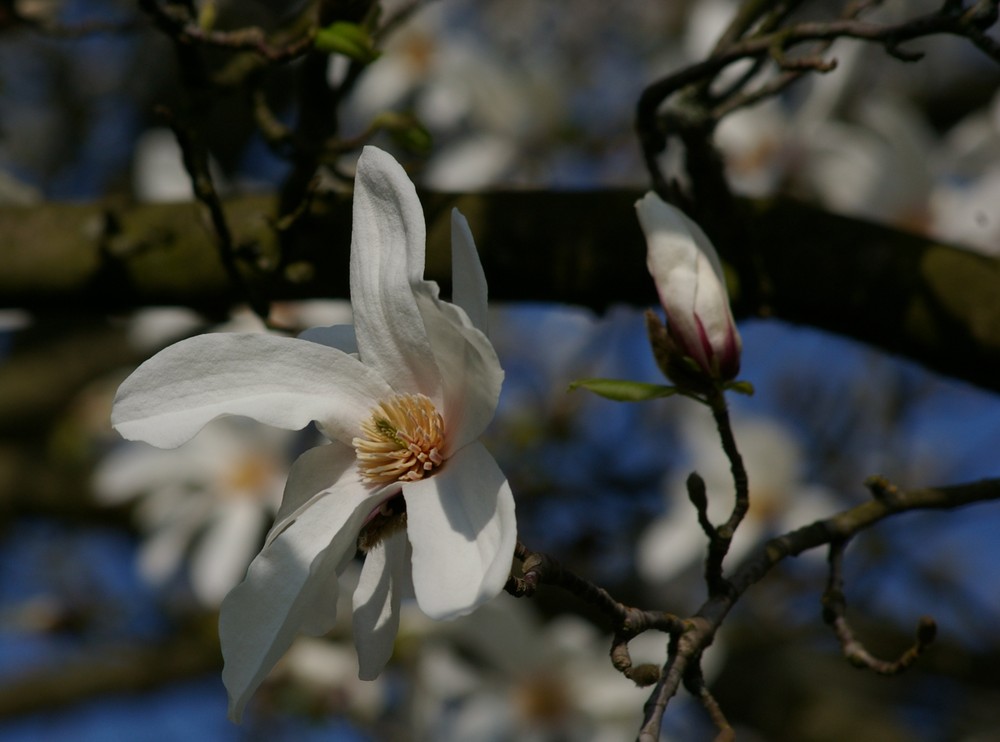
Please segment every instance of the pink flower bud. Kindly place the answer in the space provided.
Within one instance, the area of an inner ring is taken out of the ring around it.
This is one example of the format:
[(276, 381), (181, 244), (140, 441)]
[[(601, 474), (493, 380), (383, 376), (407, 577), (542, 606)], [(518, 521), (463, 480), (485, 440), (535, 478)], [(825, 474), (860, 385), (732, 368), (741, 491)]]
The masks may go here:
[(650, 192), (636, 203), (637, 214), (647, 241), (647, 265), (666, 313), (668, 331), (680, 352), (694, 361), (703, 372), (713, 378), (724, 381), (734, 378), (739, 370), (742, 343), (730, 309), (721, 263), (714, 248), (700, 227), (682, 212)]

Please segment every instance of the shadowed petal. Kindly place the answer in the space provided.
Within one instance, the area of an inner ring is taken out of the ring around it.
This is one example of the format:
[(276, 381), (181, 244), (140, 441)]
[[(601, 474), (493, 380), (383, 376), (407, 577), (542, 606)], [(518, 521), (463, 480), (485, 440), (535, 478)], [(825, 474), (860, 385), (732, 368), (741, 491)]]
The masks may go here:
[(416, 482), (404, 483), (402, 489), (407, 507), (407, 531), (413, 551), (413, 584), (418, 605), (425, 614), (435, 619), (453, 618), (468, 613), (500, 592), (509, 576), (516, 538), (514, 503), (509, 484), (492, 457), (480, 443), (474, 442), (455, 454), (436, 475)]
[(358, 161), (353, 207), (353, 225), (350, 266), (351, 297), (358, 348), (362, 361), (375, 369), (400, 393), (424, 393), (436, 403), (440, 402), (440, 377), (414, 296), (414, 289), (423, 286), (425, 231), (423, 212), (414, 187), (399, 164), (388, 154), (373, 147), (366, 147)]
[(229, 593), (220, 610), (219, 629), (224, 659), (223, 680), (230, 696), (230, 717), (238, 722), (250, 696), (288, 647), (299, 630), (317, 634), (330, 629), (335, 622), (336, 576), (354, 555), (360, 527), (371, 508), (370, 494), (348, 474), (339, 482), (330, 487), (327, 495), (316, 500), (266, 546), (250, 565), (246, 579)]
[(344, 484), (352, 478), (360, 485), (360, 480), (354, 470), (356, 455), (354, 448), (336, 442), (310, 449), (302, 454), (291, 466), (279, 508), (267, 537), (268, 544), (316, 499), (325, 495), (334, 483)]
[(170, 346), (141, 365), (118, 389), (112, 413), (112, 424), (123, 437), (167, 448), (177, 446), (194, 436), (210, 420), (225, 415), (243, 415), (280, 428), (298, 429), (315, 420), (328, 435), (349, 444), (376, 401), (392, 392), (379, 375), (348, 354), (313, 342), (261, 334), (214, 334), (194, 337)]
[(478, 439), (493, 418), (504, 378), (504, 374), (493, 346), (483, 333), (474, 327), (462, 310), (427, 293), (417, 295), (417, 302), (438, 366), (441, 371), (443, 400), (440, 408), (446, 427), (446, 444), (444, 454), (446, 458), (470, 442)]
[(487, 335), (487, 283), (470, 228), (466, 219), (457, 209), (453, 209), (451, 222), (452, 299), (454, 304), (462, 308), (468, 316), (473, 326)]
[(400, 530), (370, 550), (366, 555), (359, 582), (353, 597), (353, 635), (357, 650), (359, 663), (359, 677), (363, 680), (372, 680), (379, 675), (391, 656), (400, 621), (400, 598), (409, 593), (411, 579), (408, 573), (411, 550), (405, 531)]

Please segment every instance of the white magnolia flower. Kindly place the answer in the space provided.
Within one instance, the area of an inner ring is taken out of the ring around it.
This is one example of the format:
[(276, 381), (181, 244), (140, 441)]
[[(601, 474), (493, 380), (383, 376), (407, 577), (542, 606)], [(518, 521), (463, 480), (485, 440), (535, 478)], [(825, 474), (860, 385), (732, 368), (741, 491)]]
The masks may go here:
[(682, 212), (650, 192), (636, 203), (637, 214), (647, 241), (647, 265), (667, 316), (667, 330), (682, 354), (692, 359), (705, 374), (714, 378), (731, 379), (738, 373), (742, 343), (730, 309), (721, 263), (713, 246), (699, 226)]
[(456, 211), (452, 219), (454, 304), (439, 299), (437, 284), (424, 280), (425, 226), (417, 193), (400, 166), (387, 154), (369, 146), (358, 161), (350, 271), (354, 327), (313, 328), (298, 338), (253, 334), (199, 336), (180, 342), (150, 359), (122, 384), (112, 413), (113, 424), (123, 436), (170, 448), (190, 438), (211, 419), (228, 414), (245, 415), (280, 428), (298, 429), (313, 421), (332, 442), (304, 453), (293, 465), (275, 524), (244, 580), (222, 603), (220, 628), (231, 717), (238, 720), (253, 691), (300, 631), (321, 635), (335, 622), (338, 576), (354, 558), (358, 544), (367, 552), (354, 600), (354, 633), (362, 679), (376, 678), (391, 655), (402, 595), (412, 589), (421, 610), (435, 620), (465, 615), (500, 592), (508, 576), (516, 537), (513, 499), (507, 480), (478, 438), (493, 416), (504, 374), (485, 334), (486, 284), (467, 223)]
[[(613, 668), (609, 657), (610, 637), (601, 634), (591, 623), (568, 613), (544, 623), (530, 604), (503, 595), (474, 616), (453, 623), (436, 636), (429, 635), (420, 647), (416, 665), (416, 700), (418, 739), (564, 740), (586, 742), (631, 739), (642, 721), (642, 708), (652, 689), (638, 687)], [(647, 631), (629, 644), (633, 662), (662, 665), (666, 657), (667, 636)]]
[(278, 507), (290, 460), (285, 457), (291, 442), (286, 431), (220, 422), (202, 431), (193, 442), (171, 451), (161, 451), (138, 443), (120, 446), (103, 459), (96, 470), (94, 481), (95, 497), (109, 506), (136, 499), (135, 517), (144, 536), (139, 552), (138, 563), (140, 574), (153, 585), (161, 585), (177, 574), (188, 557), (190, 561), (190, 583), (194, 595), (202, 604), (217, 607), (229, 591), (242, 579), (259, 546), (260, 538)]
[[(773, 419), (760, 417), (734, 417), (732, 423), (749, 481), (750, 509), (737, 530), (727, 557), (727, 564), (734, 567), (765, 539), (828, 516), (837, 509), (833, 495), (820, 486), (803, 481), (803, 451), (789, 429)], [(729, 461), (722, 449), (713, 421), (703, 408), (693, 404), (681, 427), (691, 456), (690, 466), (682, 476), (671, 477), (667, 487), (669, 512), (650, 524), (639, 540), (637, 548), (637, 564), (640, 574), (655, 583), (669, 580), (706, 557), (707, 537), (698, 525), (696, 511), (688, 499), (686, 484), (687, 474), (692, 468), (705, 480), (709, 518), (713, 524), (723, 523), (734, 506), (734, 487)]]

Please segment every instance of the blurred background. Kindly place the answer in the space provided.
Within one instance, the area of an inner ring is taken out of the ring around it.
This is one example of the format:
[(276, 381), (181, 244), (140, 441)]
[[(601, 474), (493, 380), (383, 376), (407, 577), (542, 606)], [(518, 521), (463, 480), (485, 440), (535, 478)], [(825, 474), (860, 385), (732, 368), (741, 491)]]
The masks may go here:
[[(564, 593), (544, 589), (531, 601), (502, 596), (468, 619), (436, 624), (407, 609), (392, 663), (376, 682), (360, 682), (347, 621), (329, 636), (297, 643), (257, 695), (242, 727), (228, 723), (216, 633), (217, 606), (261, 545), (291, 460), (317, 441), (313, 432), (285, 433), (227, 419), (172, 452), (124, 442), (109, 427), (114, 389), (136, 364), (171, 342), (198, 332), (268, 331), (246, 307), (212, 318), (177, 307), (149, 307), (111, 317), (80, 307), (73, 314), (0, 310), (0, 740), (625, 740), (635, 737), (647, 695), (612, 670), (605, 627)], [(431, 142), (419, 156), (400, 149), (419, 184), (432, 190), (648, 188), (632, 121), (636, 99), (651, 80), (703, 58), (739, 5), (729, 1), (546, 4), (516, 0), (445, 0), (386, 8), (413, 10), (398, 23), (338, 110), (341, 130), (355, 136), (386, 110), (415, 117)], [(954, 512), (913, 513), (890, 519), (855, 540), (847, 554), (848, 614), (873, 652), (891, 659), (909, 644), (918, 616), (931, 613), (939, 624), (939, 643), (906, 674), (888, 680), (849, 667), (820, 614), (826, 554), (806, 554), (783, 565), (742, 599), (704, 661), (712, 687), (741, 740), (1000, 741), (1000, 503), (985, 503)], [(490, 331), (508, 378), (487, 442), (514, 486), (522, 541), (567, 563), (626, 602), (687, 615), (701, 605), (703, 545), (682, 483), (693, 468), (702, 474), (721, 513), (733, 491), (707, 410), (677, 398), (629, 406), (566, 390), (572, 379), (601, 376), (659, 381), (639, 307), (614, 306), (600, 315), (571, 305), (493, 305)], [(734, 190), (752, 196), (786, 193), (992, 255), (1000, 254), (1000, 67), (961, 38), (921, 40), (926, 61), (907, 66), (874, 47), (839, 40), (830, 51), (840, 67), (723, 121), (717, 136)], [(1000, 476), (1000, 402), (995, 395), (845, 339), (775, 321), (743, 322), (743, 371), (757, 394), (732, 400), (736, 434), (749, 470), (753, 507), (733, 549), (736, 561), (768, 537), (866, 500), (863, 479), (879, 472), (904, 488)], [(0, 3), (0, 203), (28, 207), (48, 201), (184, 201), (193, 197), (175, 138), (155, 106), (177, 106), (182, 92), (172, 46), (131, 1), (25, 0)], [(290, 165), (256, 133), (248, 101), (235, 95), (216, 104), (205, 132), (217, 185), (224, 195), (277, 191)], [(279, 24), (302, 4), (260, 1), (198, 5), (233, 26)], [(351, 321), (346, 301), (319, 300), (275, 305), (272, 316), (291, 329)], [(681, 694), (665, 715), (664, 739), (711, 739), (714, 733), (698, 704)], [(271, 74), (267, 88), (271, 108), (282, 121), (295, 121), (291, 63)], [(632, 643), (634, 657), (662, 663), (665, 639), (648, 633)], [(936, 7), (932, 2), (884, 2), (877, 11), (889, 19)], [(334, 84), (345, 73), (334, 56), (326, 73)]]

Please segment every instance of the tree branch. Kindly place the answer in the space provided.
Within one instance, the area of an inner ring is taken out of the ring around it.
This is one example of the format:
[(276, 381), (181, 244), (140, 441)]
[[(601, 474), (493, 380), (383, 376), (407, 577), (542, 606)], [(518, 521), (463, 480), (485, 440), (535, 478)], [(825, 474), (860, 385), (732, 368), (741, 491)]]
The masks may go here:
[[(872, 478), (868, 483), (874, 499), (851, 509), (773, 539), (738, 568), (730, 578), (731, 591), (710, 596), (694, 616), (684, 621), (686, 630), (678, 636), (658, 682), (645, 707), (645, 716), (639, 737), (641, 742), (653, 742), (658, 739), (663, 714), (671, 697), (676, 693), (692, 662), (710, 643), (726, 616), (747, 589), (760, 580), (775, 566), (786, 558), (823, 545), (842, 543), (890, 515), (905, 511), (925, 509), (953, 509), (974, 503), (1000, 499), (1000, 478), (957, 485), (901, 491), (891, 487), (881, 478)], [(929, 620), (923, 619), (918, 630), (918, 642), (895, 663), (880, 664), (856, 643), (848, 644), (851, 657), (877, 670), (899, 671), (909, 665), (933, 638)]]
[[(757, 275), (741, 272), (734, 303), (738, 317), (773, 317), (838, 333), (914, 359), (941, 372), (1000, 392), (1000, 260), (789, 200), (741, 202), (741, 210), (749, 214), (747, 244), (716, 243), (725, 260), (743, 250), (752, 252), (767, 291), (746, 291)], [(114, 206), (51, 203), (33, 207), (0, 207), (0, 233), (4, 238), (5, 263), (0, 275), (0, 306), (21, 307), (40, 313), (117, 311), (146, 305), (175, 304), (217, 311), (242, 300), (242, 294), (228, 282), (212, 241), (191, 204)], [(658, 302), (645, 265), (645, 241), (633, 212), (640, 191), (522, 192), (473, 195), (422, 194), (428, 221), (427, 277), (449, 285), (450, 209), (456, 206), (470, 219), (494, 301), (567, 302), (600, 310), (618, 302), (650, 307)], [(309, 211), (297, 219), (292, 241), (281, 245), (297, 256), (295, 270), (259, 272), (247, 279), (259, 294), (273, 300), (319, 297), (346, 297), (351, 215), (350, 201), (317, 197)], [(241, 197), (222, 203), (233, 241), (264, 262), (277, 266), (278, 236), (269, 218), (277, 212), (273, 198)], [(742, 301), (749, 292), (759, 296), (757, 302)]]

